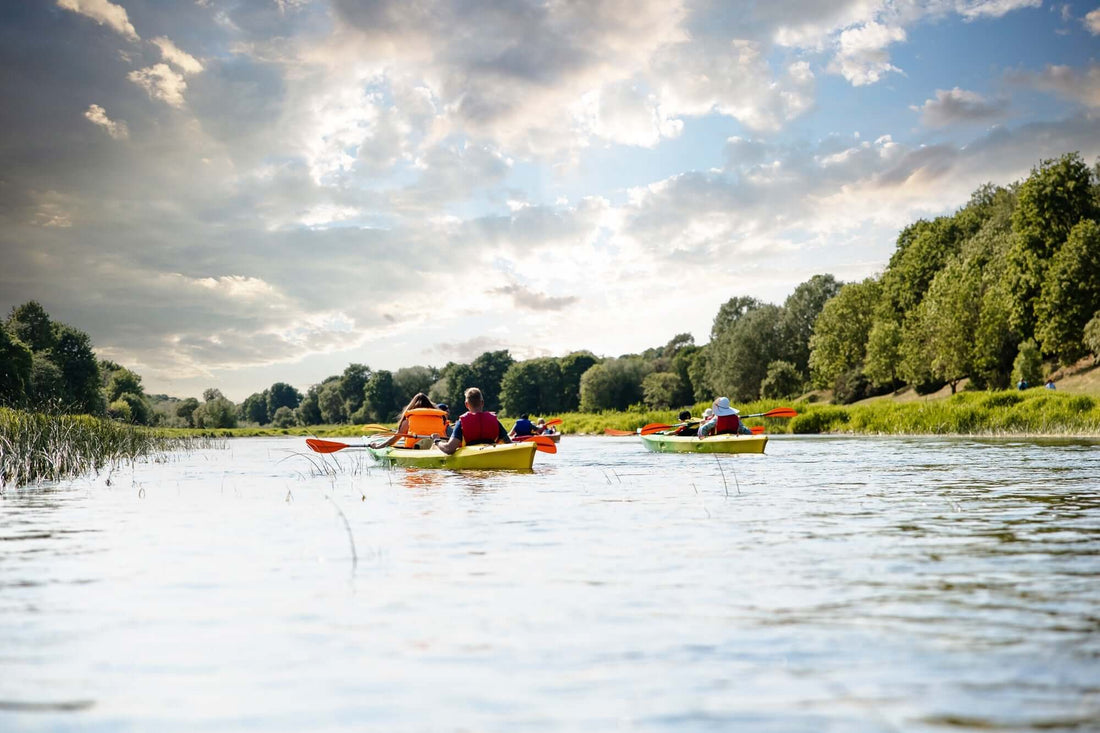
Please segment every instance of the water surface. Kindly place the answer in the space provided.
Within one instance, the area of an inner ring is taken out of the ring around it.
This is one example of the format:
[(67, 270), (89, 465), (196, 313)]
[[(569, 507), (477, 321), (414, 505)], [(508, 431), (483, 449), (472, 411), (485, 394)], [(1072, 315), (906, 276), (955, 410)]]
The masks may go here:
[(1081, 441), (777, 437), (763, 456), (649, 455), (634, 438), (565, 438), (556, 456), (538, 454), (530, 475), (375, 468), (363, 453), (342, 452), (324, 466), (296, 439), (233, 439), (226, 449), (175, 455), (106, 475), (14, 492), (0, 499), (0, 730), (103, 731), (561, 731), (791, 731), (1098, 730), (1100, 705), (1100, 445)]

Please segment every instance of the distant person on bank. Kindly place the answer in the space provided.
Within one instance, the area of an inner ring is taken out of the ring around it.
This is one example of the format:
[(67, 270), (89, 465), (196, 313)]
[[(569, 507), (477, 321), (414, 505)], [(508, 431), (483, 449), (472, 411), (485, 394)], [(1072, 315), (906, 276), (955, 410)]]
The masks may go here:
[(444, 454), (451, 455), (462, 445), (490, 444), (499, 442), (512, 443), (507, 432), (494, 413), (485, 411), (483, 395), (479, 388), (472, 387), (465, 390), (465, 405), (468, 411), (458, 418), (450, 438), (444, 441), (438, 434), (432, 435), (433, 441)]

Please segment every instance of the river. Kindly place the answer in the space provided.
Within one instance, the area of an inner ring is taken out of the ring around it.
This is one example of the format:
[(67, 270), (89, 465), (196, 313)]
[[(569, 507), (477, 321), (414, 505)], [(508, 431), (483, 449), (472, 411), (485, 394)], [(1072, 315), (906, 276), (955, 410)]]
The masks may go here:
[(0, 731), (790, 731), (1099, 730), (1100, 715), (1100, 443), (1070, 440), (776, 436), (760, 456), (648, 454), (634, 438), (564, 437), (558, 455), (537, 454), (534, 473), (464, 473), (375, 467), (362, 451), (334, 453), (334, 471), (322, 472), (300, 438), (247, 439), (60, 484), (6, 491), (0, 507)]

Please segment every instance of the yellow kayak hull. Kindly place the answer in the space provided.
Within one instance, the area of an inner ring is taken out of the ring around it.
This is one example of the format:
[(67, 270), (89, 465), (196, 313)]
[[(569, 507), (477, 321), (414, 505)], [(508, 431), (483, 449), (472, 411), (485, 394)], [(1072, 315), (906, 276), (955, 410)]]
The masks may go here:
[(699, 453), (738, 453), (763, 454), (768, 438), (762, 435), (739, 435), (726, 434), (701, 438), (690, 436), (679, 436), (655, 434), (640, 436), (647, 449), (653, 452)]
[(537, 446), (532, 441), (523, 443), (474, 445), (461, 447), (452, 455), (447, 455), (435, 447), (427, 449), (410, 449), (390, 447), (368, 449), (375, 459), (385, 464), (405, 467), (436, 468), (459, 470), (531, 470)]

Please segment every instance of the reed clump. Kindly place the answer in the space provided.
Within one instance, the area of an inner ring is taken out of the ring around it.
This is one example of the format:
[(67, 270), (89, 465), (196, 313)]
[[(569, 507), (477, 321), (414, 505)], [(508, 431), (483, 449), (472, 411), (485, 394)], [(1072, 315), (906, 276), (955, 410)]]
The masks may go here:
[(113, 468), (155, 453), (198, 447), (194, 438), (172, 437), (149, 429), (85, 415), (55, 415), (0, 408), (0, 493), (6, 488), (66, 478), (100, 470), (106, 466)]

